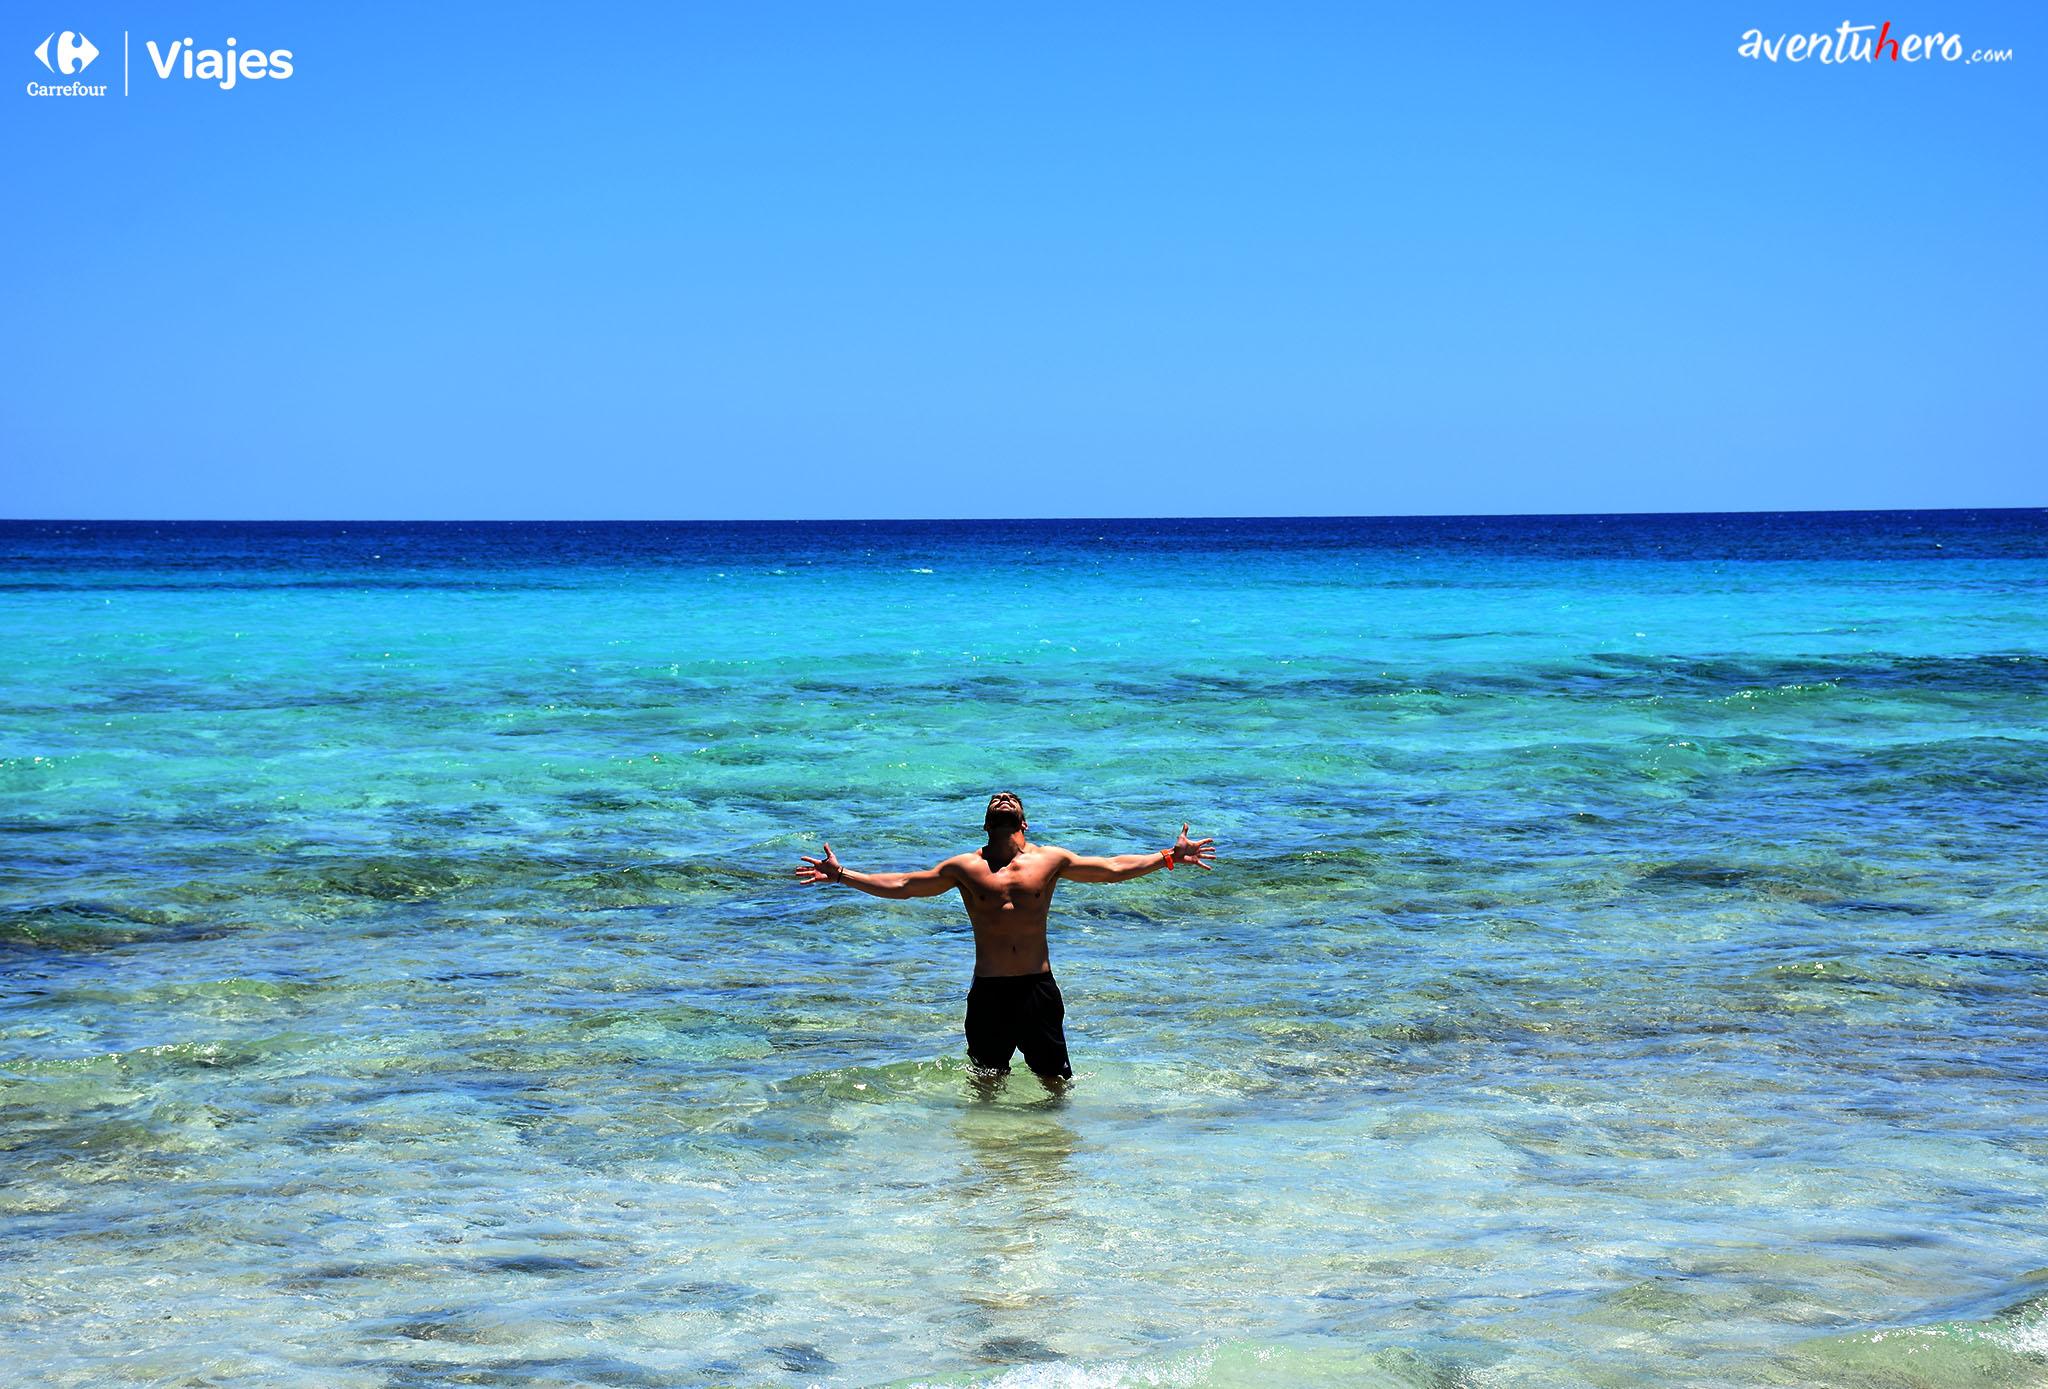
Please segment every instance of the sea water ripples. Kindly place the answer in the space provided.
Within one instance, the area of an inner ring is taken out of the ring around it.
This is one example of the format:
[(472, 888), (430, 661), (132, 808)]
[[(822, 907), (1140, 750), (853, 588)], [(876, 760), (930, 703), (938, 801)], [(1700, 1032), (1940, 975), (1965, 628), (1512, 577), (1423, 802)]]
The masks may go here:
[[(791, 527), (0, 527), (9, 652), (0, 683), (0, 1374), (19, 1382), (399, 1385), (996, 1382), (1011, 1384), (2037, 1384), (2048, 1372), (2039, 1193), (2048, 1182), (2048, 894), (2043, 888), (2048, 529), (2037, 512), (1889, 516)], [(1018, 788), (1042, 838), (1105, 851), (1158, 845), (1185, 818), (1223, 847), (1220, 872), (1062, 890), (1053, 940), (1080, 1080), (1069, 1096), (971, 1075), (958, 1036), (970, 944), (956, 907), (797, 890), (788, 868), (823, 837), (860, 867), (917, 866), (967, 845), (988, 789)]]

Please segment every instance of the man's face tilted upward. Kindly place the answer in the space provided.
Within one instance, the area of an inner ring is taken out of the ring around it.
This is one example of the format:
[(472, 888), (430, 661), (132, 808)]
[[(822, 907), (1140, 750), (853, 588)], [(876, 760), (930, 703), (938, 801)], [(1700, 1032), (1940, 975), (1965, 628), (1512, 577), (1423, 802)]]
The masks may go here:
[(1020, 798), (1011, 792), (1000, 791), (991, 796), (985, 815), (984, 828), (992, 836), (1004, 836), (1022, 829), (1026, 825), (1024, 809)]

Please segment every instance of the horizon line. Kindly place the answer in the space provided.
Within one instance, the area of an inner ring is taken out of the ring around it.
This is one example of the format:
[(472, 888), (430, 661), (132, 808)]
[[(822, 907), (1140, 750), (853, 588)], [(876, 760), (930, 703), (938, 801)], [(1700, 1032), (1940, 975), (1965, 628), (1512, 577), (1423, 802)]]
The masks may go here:
[(34, 516), (0, 517), (0, 525), (47, 524), (268, 525), (792, 525), (833, 526), (919, 524), (987, 525), (1039, 522), (1107, 523), (1205, 521), (1266, 521), (1289, 522), (1530, 520), (1696, 517), (1872, 516), (1884, 515), (2048, 511), (2048, 505), (2024, 504), (1985, 506), (1811, 508), (1750, 508), (1727, 510), (1635, 510), (1613, 511), (1305, 514), (1263, 513), (1160, 515), (909, 516), (833, 517), (500, 517), (161, 517), (139, 516)]

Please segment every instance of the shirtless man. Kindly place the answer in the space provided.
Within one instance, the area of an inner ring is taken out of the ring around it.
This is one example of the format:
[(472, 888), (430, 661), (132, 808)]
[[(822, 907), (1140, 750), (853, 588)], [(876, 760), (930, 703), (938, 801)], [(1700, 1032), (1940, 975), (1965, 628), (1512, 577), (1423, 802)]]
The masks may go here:
[(1067, 849), (1030, 843), (1023, 805), (1015, 793), (999, 792), (990, 797), (985, 815), (988, 844), (921, 872), (869, 874), (843, 868), (826, 842), (822, 859), (805, 856), (796, 874), (802, 884), (841, 883), (878, 897), (896, 899), (937, 896), (951, 890), (959, 891), (974, 931), (976, 962), (964, 1020), (968, 1051), (976, 1066), (1006, 1073), (1013, 1050), (1021, 1049), (1027, 1064), (1043, 1080), (1072, 1078), (1063, 1029), (1064, 1006), (1051, 970), (1047, 940), (1047, 914), (1057, 883), (1063, 878), (1081, 882), (1118, 882), (1187, 863), (1211, 869), (1212, 840), (1189, 841), (1186, 824), (1171, 849), (1103, 858), (1078, 855)]

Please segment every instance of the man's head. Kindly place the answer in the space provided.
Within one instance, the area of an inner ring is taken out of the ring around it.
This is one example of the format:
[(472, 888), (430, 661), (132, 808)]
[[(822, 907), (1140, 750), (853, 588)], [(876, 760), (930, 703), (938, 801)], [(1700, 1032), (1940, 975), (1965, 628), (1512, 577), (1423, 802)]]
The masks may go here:
[(984, 828), (992, 836), (1005, 835), (1024, 829), (1026, 824), (1024, 808), (1020, 798), (1014, 792), (998, 791), (990, 797), (985, 815)]

